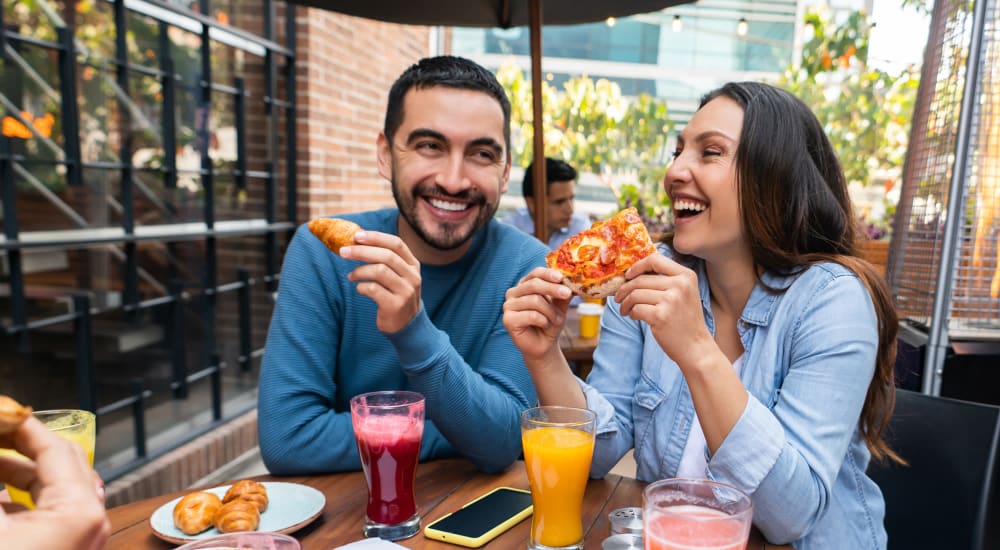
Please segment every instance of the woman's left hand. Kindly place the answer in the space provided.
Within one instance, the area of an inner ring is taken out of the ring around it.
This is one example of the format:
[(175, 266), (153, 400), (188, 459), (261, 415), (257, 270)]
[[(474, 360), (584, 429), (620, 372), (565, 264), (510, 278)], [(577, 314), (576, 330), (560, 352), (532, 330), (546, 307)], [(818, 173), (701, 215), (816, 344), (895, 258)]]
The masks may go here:
[(681, 367), (707, 355), (708, 350), (717, 346), (705, 323), (696, 273), (661, 254), (652, 254), (633, 265), (626, 273), (627, 282), (615, 293), (615, 299), (620, 305), (621, 313), (635, 320), (647, 322), (659, 346)]

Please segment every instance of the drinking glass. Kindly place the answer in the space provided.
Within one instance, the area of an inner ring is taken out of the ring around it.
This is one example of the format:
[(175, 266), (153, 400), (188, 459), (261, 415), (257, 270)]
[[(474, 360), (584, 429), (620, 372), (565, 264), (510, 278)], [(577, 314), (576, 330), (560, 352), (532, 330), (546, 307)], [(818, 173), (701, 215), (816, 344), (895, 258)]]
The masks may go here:
[(301, 545), (297, 540), (287, 535), (263, 532), (241, 532), (225, 534), (190, 542), (175, 550), (301, 550)]
[(579, 333), (581, 338), (594, 338), (598, 336), (601, 316), (605, 307), (593, 303), (585, 302), (578, 305), (579, 327)]
[[(37, 411), (32, 414), (38, 419), (52, 432), (65, 439), (75, 443), (82, 447), (86, 454), (90, 465), (93, 466), (96, 432), (96, 418), (94, 413), (86, 410), (62, 409), (58, 410)], [(29, 508), (34, 508), (34, 503), (29, 492), (7, 485), (7, 489), (12, 501), (23, 505)], [(23, 458), (23, 456), (11, 450), (2, 450), (3, 453)]]
[(643, 517), (645, 550), (745, 550), (748, 539), (753, 512), (751, 499), (747, 494), (732, 486), (711, 480), (672, 478), (654, 482), (643, 490)]
[(595, 413), (586, 409), (552, 406), (541, 406), (523, 411), (521, 417), (522, 441), (525, 465), (531, 490), (534, 509), (528, 548), (534, 550), (559, 549), (583, 549), (582, 505), (593, 453), (596, 418)]
[(424, 395), (408, 391), (378, 391), (354, 396), (350, 402), (353, 427), (369, 493), (364, 530), (365, 537), (377, 537), (387, 540), (397, 540), (411, 537), (419, 531), (421, 518), (417, 512), (414, 495), (415, 475), (421, 447), (425, 410)]

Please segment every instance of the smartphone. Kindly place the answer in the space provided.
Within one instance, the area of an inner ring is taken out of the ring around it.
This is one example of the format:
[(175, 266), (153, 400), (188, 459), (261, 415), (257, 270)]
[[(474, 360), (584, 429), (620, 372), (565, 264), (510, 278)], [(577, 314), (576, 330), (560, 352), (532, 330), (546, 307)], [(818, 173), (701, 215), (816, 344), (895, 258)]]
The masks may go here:
[(533, 509), (530, 491), (506, 487), (499, 487), (470, 502), (458, 510), (427, 525), (424, 530), (425, 537), (471, 548), (479, 548), (532, 514)]

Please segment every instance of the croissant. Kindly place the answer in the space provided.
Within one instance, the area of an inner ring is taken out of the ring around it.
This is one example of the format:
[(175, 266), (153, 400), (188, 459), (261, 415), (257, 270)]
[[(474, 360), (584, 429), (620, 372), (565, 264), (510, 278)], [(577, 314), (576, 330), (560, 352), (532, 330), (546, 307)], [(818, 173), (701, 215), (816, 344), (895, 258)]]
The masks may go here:
[(255, 505), (259, 512), (263, 513), (267, 509), (269, 500), (265, 486), (262, 484), (252, 480), (240, 480), (233, 484), (228, 490), (222, 500), (224, 504), (236, 499), (240, 499), (248, 501)]
[(339, 254), (340, 248), (354, 244), (354, 235), (363, 229), (357, 224), (347, 220), (335, 218), (316, 218), (309, 222), (308, 226), (310, 231), (318, 238), (334, 253)]
[(22, 405), (15, 400), (7, 396), (0, 395), (0, 435), (12, 432), (17, 429), (20, 425), (32, 412), (32, 408)]
[(194, 492), (183, 497), (175, 506), (173, 512), (173, 518), (175, 526), (187, 535), (194, 535), (211, 528), (218, 512), (222, 506), (222, 502), (217, 495), (207, 492)]
[(223, 505), (216, 514), (214, 522), (216, 529), (223, 533), (242, 531), (253, 531), (257, 529), (260, 521), (260, 514), (257, 508), (252, 502), (240, 499), (235, 499)]

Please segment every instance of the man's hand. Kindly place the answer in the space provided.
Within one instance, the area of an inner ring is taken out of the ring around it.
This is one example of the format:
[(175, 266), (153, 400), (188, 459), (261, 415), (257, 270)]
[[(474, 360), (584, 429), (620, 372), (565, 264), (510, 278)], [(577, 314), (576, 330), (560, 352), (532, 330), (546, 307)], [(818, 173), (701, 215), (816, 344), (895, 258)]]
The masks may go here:
[(384, 333), (395, 333), (405, 327), (419, 312), (421, 305), (421, 285), (420, 264), (407, 246), (398, 236), (372, 231), (366, 231), (355, 234), (356, 245), (340, 248), (340, 256), (365, 263), (349, 273), (348, 280), (357, 283), (357, 292), (375, 301), (378, 307), (376, 322), (377, 328)]

